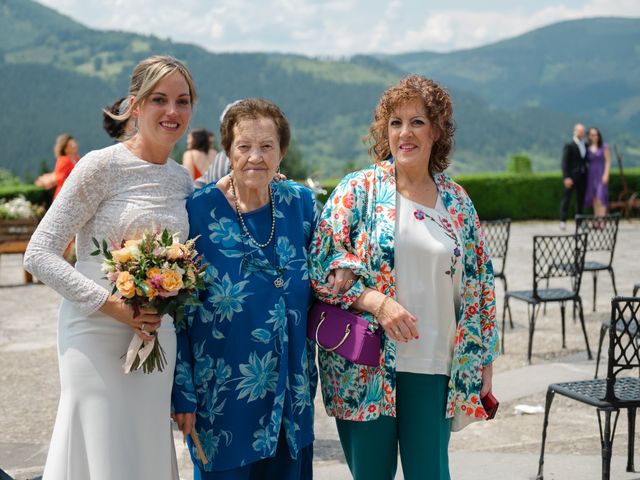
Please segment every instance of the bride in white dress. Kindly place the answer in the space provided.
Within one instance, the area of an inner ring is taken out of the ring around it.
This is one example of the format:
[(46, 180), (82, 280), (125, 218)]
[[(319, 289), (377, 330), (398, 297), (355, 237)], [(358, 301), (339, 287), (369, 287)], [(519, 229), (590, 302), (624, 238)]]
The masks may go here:
[[(131, 106), (118, 120), (126, 121), (132, 115), (138, 130), (129, 140), (88, 154), (78, 162), (59, 195), (33, 235), (25, 256), (25, 268), (63, 296), (58, 325), (58, 347), (61, 393), (57, 415), (44, 473), (44, 480), (173, 480), (177, 478), (170, 422), (170, 402), (176, 350), (174, 326), (171, 317), (160, 318), (152, 312), (145, 312), (133, 319), (133, 310), (111, 294), (100, 268), (101, 258), (88, 255), (94, 248), (92, 238), (116, 242), (137, 237), (146, 229), (161, 227), (180, 233), (183, 242), (189, 231), (185, 202), (193, 187), (188, 172), (168, 157), (189, 123), (196, 94), (191, 74), (182, 63), (170, 57), (154, 56), (142, 61), (134, 69), (129, 90)], [(163, 372), (124, 374), (121, 358), (134, 333), (146, 339), (155, 329), (166, 353), (167, 364)], [(63, 259), (62, 252), (75, 234), (78, 261), (74, 269)]]

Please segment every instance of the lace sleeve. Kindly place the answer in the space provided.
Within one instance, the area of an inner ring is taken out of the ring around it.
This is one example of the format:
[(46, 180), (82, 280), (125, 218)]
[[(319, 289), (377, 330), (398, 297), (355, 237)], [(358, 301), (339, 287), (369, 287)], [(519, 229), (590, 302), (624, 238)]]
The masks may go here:
[(64, 184), (58, 196), (32, 236), (25, 254), (24, 261), (24, 268), (68, 300), (74, 302), (84, 314), (90, 314), (102, 306), (107, 300), (110, 292), (73, 268), (62, 256), (66, 247), (76, 234), (95, 214), (106, 194), (110, 183), (108, 178), (110, 169), (108, 163), (108, 158), (98, 152), (91, 152), (80, 160)]

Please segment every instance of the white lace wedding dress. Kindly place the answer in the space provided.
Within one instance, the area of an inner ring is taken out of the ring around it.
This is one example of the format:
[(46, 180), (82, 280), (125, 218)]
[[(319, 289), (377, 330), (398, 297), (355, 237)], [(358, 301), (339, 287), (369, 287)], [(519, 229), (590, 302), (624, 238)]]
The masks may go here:
[[(140, 371), (124, 375), (121, 358), (134, 334), (131, 328), (98, 311), (110, 293), (100, 268), (101, 258), (88, 255), (95, 249), (91, 237), (119, 243), (123, 239), (137, 238), (144, 230), (159, 227), (180, 233), (183, 241), (189, 233), (185, 202), (193, 187), (188, 172), (172, 160), (163, 165), (152, 164), (136, 157), (121, 143), (101, 150), (92, 152), (81, 159), (67, 180), (61, 192), (33, 235), (25, 256), (25, 268), (64, 297), (59, 312), (58, 347), (61, 393), (57, 415), (44, 473), (44, 480), (174, 480), (176, 468), (170, 423), (170, 403), (176, 351), (175, 334), (171, 317), (165, 316), (158, 334), (167, 357), (167, 365), (162, 373), (145, 374)], [(62, 252), (76, 233), (77, 263), (75, 269), (63, 259)]]

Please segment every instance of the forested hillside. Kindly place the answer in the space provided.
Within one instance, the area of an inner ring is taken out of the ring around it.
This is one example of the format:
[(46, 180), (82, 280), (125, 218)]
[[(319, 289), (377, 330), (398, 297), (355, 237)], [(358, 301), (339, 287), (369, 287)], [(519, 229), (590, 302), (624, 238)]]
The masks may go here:
[[(283, 108), (293, 127), (293, 132), (310, 172), (323, 177), (335, 176), (369, 161), (362, 140), (367, 131), (376, 101), (384, 89), (408, 71), (417, 71), (439, 78), (451, 89), (454, 100), (457, 132), (453, 171), (502, 170), (509, 155), (525, 151), (531, 156), (536, 170), (557, 168), (562, 143), (569, 137), (572, 124), (578, 120), (601, 125), (610, 140), (620, 145), (629, 161), (640, 164), (638, 140), (627, 133), (636, 121), (631, 107), (628, 122), (601, 114), (624, 100), (618, 94), (612, 102), (607, 98), (589, 100), (600, 106), (576, 111), (553, 102), (508, 100), (505, 85), (522, 82), (512, 61), (496, 67), (504, 71), (500, 81), (480, 85), (473, 80), (484, 76), (483, 63), (475, 64), (476, 75), (453, 75), (462, 64), (457, 55), (484, 55), (483, 49), (447, 54), (420, 54), (392, 57), (355, 56), (349, 59), (320, 59), (294, 55), (268, 54), (213, 54), (199, 47), (131, 33), (91, 30), (30, 0), (0, 0), (0, 77), (3, 81), (0, 97), (4, 110), (0, 120), (0, 167), (8, 168), (23, 177), (37, 174), (42, 162), (53, 163), (52, 148), (57, 133), (69, 131), (78, 139), (82, 152), (107, 145), (110, 141), (101, 129), (101, 108), (126, 93), (129, 72), (138, 60), (154, 53), (170, 54), (186, 61), (194, 75), (201, 96), (192, 125), (217, 130), (219, 114), (228, 102), (242, 97), (261, 96), (275, 101)], [(556, 83), (551, 76), (544, 86), (557, 97), (566, 96), (567, 76), (559, 76)], [(529, 41), (542, 53), (550, 47), (535, 34)], [(627, 81), (626, 72), (607, 79), (613, 92), (617, 83)], [(516, 56), (523, 65), (529, 60), (503, 45), (504, 56)], [(459, 66), (445, 69), (447, 57)], [(573, 22), (564, 24), (569, 35), (573, 34)], [(427, 62), (437, 58), (440, 71)], [(504, 93), (506, 99), (491, 93), (492, 89)], [(635, 94), (626, 90), (630, 104)], [(522, 37), (502, 43), (522, 42)]]
[(618, 18), (597, 18), (559, 23), (530, 32), (521, 36), (479, 48), (440, 55), (429, 52), (420, 52), (382, 57), (404, 70), (430, 75), (449, 85), (474, 91), (495, 107), (508, 108), (527, 106), (546, 108), (565, 113), (586, 115), (606, 119), (614, 125), (632, 131), (640, 127), (640, 19)]

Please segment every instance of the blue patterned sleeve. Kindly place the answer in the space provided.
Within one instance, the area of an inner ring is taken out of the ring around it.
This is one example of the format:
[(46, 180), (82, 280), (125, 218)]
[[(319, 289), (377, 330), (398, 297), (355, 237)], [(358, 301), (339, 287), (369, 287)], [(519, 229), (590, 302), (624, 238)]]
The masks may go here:
[[(194, 367), (192, 349), (191, 330), (203, 304), (197, 305), (184, 305), (184, 319), (176, 325), (177, 353), (172, 392), (172, 411), (176, 413), (192, 413), (196, 411), (197, 403), (193, 378)], [(190, 219), (197, 218), (198, 204), (198, 198), (204, 191), (204, 189), (194, 193), (187, 201), (186, 206)], [(199, 233), (194, 226), (194, 222), (190, 222), (191, 226), (188, 238), (196, 238)], [(195, 290), (194, 295), (201, 303), (204, 299), (206, 291)], [(196, 249), (202, 255), (201, 240), (196, 240)]]
[[(318, 223), (320, 211), (317, 207), (315, 194), (310, 190), (304, 189), (309, 193), (303, 196), (304, 202), (303, 206), (304, 210), (303, 214), (304, 220), (305, 237), (306, 245), (305, 244), (307, 263), (307, 268), (310, 268), (309, 250), (311, 246), (311, 242)], [(308, 338), (306, 340), (306, 362), (309, 381), (310, 399), (315, 398), (318, 381), (318, 374), (316, 364), (316, 343)], [(309, 290), (309, 306), (313, 304), (314, 297), (312, 289)], [(315, 408), (312, 400), (310, 404), (311, 409)]]
[(202, 306), (198, 306), (186, 305), (184, 320), (176, 326), (177, 354), (172, 392), (172, 410), (176, 413), (192, 413), (196, 411), (197, 404), (194, 384), (193, 379), (193, 363), (190, 331), (194, 320)]
[(318, 223), (320, 212), (316, 205), (317, 201), (314, 192), (307, 188), (303, 188), (302, 190), (303, 218), (303, 225), (306, 243), (305, 247), (309, 249), (312, 238)]

